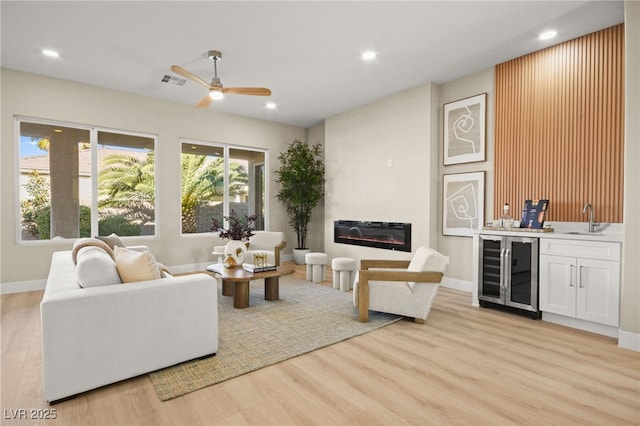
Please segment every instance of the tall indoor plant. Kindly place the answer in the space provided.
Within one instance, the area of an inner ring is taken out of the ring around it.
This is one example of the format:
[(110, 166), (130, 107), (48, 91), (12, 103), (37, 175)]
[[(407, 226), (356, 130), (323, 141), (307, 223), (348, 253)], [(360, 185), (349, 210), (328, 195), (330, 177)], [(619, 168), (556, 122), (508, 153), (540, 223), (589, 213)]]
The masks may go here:
[(304, 257), (300, 258), (296, 253), (301, 250), (308, 250), (307, 243), (308, 226), (314, 209), (322, 199), (324, 195), (325, 172), (322, 145), (318, 143), (311, 145), (296, 139), (278, 157), (280, 168), (275, 171), (276, 181), (281, 187), (277, 195), (278, 200), (282, 202), (289, 217), (289, 223), (294, 229), (297, 235), (297, 244), (294, 250), (294, 261), (299, 264), (304, 264)]

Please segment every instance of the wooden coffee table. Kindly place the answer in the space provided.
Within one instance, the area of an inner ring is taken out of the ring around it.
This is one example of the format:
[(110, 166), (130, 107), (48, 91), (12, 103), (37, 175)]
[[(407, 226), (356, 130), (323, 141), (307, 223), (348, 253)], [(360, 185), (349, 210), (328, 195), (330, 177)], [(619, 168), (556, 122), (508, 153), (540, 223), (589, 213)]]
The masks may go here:
[(280, 266), (276, 270), (256, 273), (248, 272), (241, 267), (237, 267), (226, 269), (222, 263), (218, 263), (207, 266), (207, 272), (218, 274), (222, 279), (222, 294), (225, 296), (233, 296), (233, 307), (240, 309), (249, 307), (249, 282), (258, 279), (264, 279), (265, 283), (265, 300), (270, 301), (274, 301), (279, 299), (279, 277), (284, 275), (293, 274), (294, 268)]

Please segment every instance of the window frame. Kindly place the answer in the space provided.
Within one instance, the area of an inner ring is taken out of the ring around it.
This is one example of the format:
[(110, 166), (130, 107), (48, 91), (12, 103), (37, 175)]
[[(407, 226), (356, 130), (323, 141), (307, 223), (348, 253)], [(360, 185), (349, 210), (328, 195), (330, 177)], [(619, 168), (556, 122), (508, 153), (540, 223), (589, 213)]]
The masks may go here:
[[(53, 239), (22, 240), (22, 220), (20, 204), (21, 180), (21, 151), (20, 147), (21, 123), (28, 123), (53, 126), (67, 127), (89, 131), (89, 141), (91, 152), (90, 184), (91, 192), (91, 235), (99, 235), (98, 222), (99, 222), (98, 207), (98, 132), (104, 132), (115, 133), (124, 135), (148, 138), (153, 140), (153, 150), (155, 157), (154, 178), (154, 234), (142, 235), (133, 238), (154, 239), (159, 238), (159, 209), (158, 209), (160, 194), (158, 190), (158, 135), (154, 133), (125, 130), (114, 128), (76, 123), (67, 121), (55, 120), (16, 115), (14, 118), (13, 141), (15, 170), (14, 177), (14, 209), (16, 216), (14, 224), (15, 228), (15, 240), (17, 245), (55, 245), (58, 241)], [(123, 235), (124, 240), (131, 237)], [(68, 238), (67, 240), (77, 240), (77, 238)]]
[[(179, 166), (179, 176), (181, 182), (182, 178), (181, 156), (184, 152), (183, 149), (184, 145), (200, 145), (208, 147), (223, 148), (224, 170), (223, 197), (223, 216), (229, 216), (230, 212), (229, 180), (230, 162), (230, 151), (235, 149), (262, 153), (264, 157), (264, 162), (259, 164), (263, 164), (265, 169), (264, 176), (264, 230), (269, 231), (269, 186), (268, 182), (269, 168), (269, 149), (234, 144), (230, 144), (183, 137), (179, 138), (180, 157), (178, 158)], [(210, 234), (210, 232), (183, 233), (181, 220), (182, 218), (182, 213), (180, 210), (179, 221), (180, 237), (196, 237)], [(182, 186), (180, 189), (180, 197), (182, 197)]]

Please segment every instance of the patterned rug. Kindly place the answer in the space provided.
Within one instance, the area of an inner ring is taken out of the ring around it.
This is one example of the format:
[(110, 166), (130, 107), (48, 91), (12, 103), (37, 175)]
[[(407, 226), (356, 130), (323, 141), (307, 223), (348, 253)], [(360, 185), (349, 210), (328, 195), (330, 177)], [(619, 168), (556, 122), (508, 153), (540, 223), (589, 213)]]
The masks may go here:
[(187, 362), (151, 373), (150, 377), (159, 398), (165, 401), (320, 348), (366, 333), (393, 323), (402, 317), (382, 313), (370, 312), (368, 323), (357, 322), (357, 311), (352, 304), (352, 292), (344, 292), (322, 285), (285, 276), (280, 278), (279, 300), (270, 302), (264, 301), (264, 285), (262, 280), (252, 281), (250, 291), (250, 307), (243, 309), (234, 309), (232, 297), (222, 297), (219, 284), (218, 300), (219, 318), (219, 349), (215, 357)]

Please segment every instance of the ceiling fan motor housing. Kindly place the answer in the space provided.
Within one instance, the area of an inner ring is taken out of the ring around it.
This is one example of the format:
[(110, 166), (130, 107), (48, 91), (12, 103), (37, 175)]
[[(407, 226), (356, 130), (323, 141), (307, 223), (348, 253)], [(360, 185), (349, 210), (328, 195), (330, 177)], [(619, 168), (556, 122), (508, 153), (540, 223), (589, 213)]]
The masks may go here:
[(221, 78), (215, 77), (213, 79), (212, 77), (211, 85), (210, 83), (211, 88), (217, 88), (221, 89), (223, 86), (220, 79)]
[(217, 61), (222, 59), (222, 55), (220, 51), (215, 50), (211, 50), (209, 51), (208, 52), (208, 57), (210, 60)]

